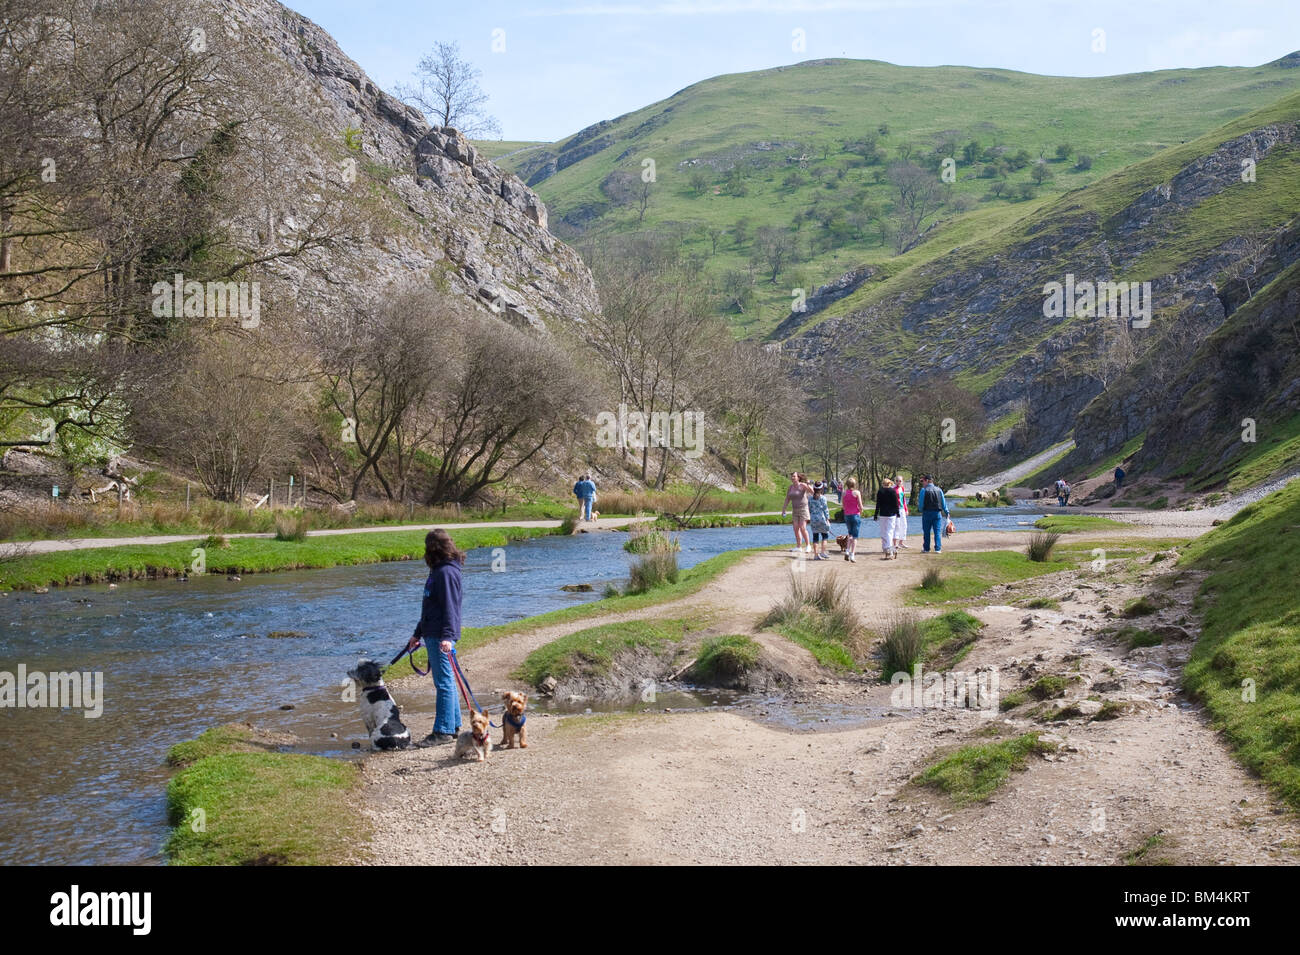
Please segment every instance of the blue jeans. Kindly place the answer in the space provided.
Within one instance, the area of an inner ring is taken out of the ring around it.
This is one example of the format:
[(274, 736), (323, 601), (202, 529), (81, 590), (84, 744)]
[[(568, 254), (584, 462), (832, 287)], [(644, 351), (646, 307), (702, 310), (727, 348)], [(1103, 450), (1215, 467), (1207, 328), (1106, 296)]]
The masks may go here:
[(588, 521), (592, 519), (592, 511), (594, 499), (589, 497), (584, 498), (580, 498), (580, 502), (583, 514), (583, 519)]
[(930, 543), (931, 534), (933, 533), (935, 552), (941, 552), (942, 542), (942, 530), (940, 522), (942, 517), (942, 511), (922, 511), (922, 522), (923, 552), (929, 552), (931, 548)]
[(435, 733), (453, 735), (459, 732), (462, 724), (459, 694), (449, 655), (442, 652), (439, 646), (440, 641), (434, 641), (428, 649), (436, 699), (436, 715), (433, 729)]

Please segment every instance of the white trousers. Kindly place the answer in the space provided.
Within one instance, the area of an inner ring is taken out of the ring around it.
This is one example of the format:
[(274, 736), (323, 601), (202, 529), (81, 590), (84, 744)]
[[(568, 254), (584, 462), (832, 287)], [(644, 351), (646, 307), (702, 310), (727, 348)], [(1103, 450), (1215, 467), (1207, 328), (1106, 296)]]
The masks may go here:
[(880, 535), (882, 547), (882, 551), (887, 554), (891, 552), (894, 548), (895, 529), (897, 518), (893, 516), (882, 516), (878, 518)]
[(895, 539), (902, 540), (906, 538), (907, 534), (907, 515), (900, 514), (895, 519), (894, 535)]

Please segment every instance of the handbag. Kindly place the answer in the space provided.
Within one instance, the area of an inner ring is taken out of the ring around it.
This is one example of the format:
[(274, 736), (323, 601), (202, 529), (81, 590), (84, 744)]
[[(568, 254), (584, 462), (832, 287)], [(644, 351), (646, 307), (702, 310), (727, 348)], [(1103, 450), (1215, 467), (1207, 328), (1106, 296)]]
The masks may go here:
[(955, 526), (953, 521), (949, 517), (944, 530), (945, 536), (952, 536), (955, 532)]

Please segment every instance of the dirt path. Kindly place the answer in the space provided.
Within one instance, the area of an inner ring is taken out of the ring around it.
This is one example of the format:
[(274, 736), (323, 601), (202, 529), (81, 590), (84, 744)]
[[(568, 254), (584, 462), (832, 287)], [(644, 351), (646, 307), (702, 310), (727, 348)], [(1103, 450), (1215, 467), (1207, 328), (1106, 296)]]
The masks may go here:
[[(1073, 679), (1063, 697), (1042, 706), (1095, 708), (1095, 696), (1123, 715), (1102, 722), (1081, 716), (1049, 722), (1032, 704), (995, 714), (960, 708), (909, 709), (891, 704), (889, 686), (858, 677), (839, 678), (810, 667), (792, 695), (799, 702), (755, 701), (735, 708), (652, 714), (530, 718), (530, 749), (495, 752), (488, 764), (452, 761), (447, 750), (415, 750), (366, 759), (362, 810), (374, 823), (373, 858), (401, 863), (979, 863), (1114, 864), (1146, 845), (1148, 860), (1244, 864), (1297, 861), (1300, 827), (1231, 756), (1201, 712), (1178, 695), (1179, 672), (1194, 640), (1196, 623), (1185, 616), (1195, 580), (1171, 594), (1170, 608), (1142, 625), (1168, 627), (1164, 645), (1134, 650), (1108, 634), (1117, 607), (1158, 580), (1162, 566), (1114, 563), (1114, 574), (1064, 573), (996, 588), (974, 612), (988, 625), (960, 669), (997, 667), (1002, 695), (1025, 687), (1046, 673)], [(615, 619), (706, 612), (733, 628), (756, 621), (785, 587), (790, 552), (771, 552), (745, 559), (700, 593), (672, 604), (513, 636), (466, 654), (466, 663), (486, 685), (508, 682), (508, 672), (529, 651), (568, 631)], [(945, 750), (1036, 730), (1057, 743), (1057, 752), (1031, 758), (988, 802), (958, 807), (946, 795), (908, 782)], [(895, 563), (863, 555), (855, 565), (836, 560), (807, 568), (850, 576), (858, 610), (868, 621), (898, 604), (933, 557), (911, 550)], [(962, 550), (1007, 547), (1006, 535), (969, 533), (960, 537)], [(1031, 594), (1056, 599), (1060, 609), (1026, 611), (1008, 605)], [(796, 729), (771, 714), (815, 713)]]

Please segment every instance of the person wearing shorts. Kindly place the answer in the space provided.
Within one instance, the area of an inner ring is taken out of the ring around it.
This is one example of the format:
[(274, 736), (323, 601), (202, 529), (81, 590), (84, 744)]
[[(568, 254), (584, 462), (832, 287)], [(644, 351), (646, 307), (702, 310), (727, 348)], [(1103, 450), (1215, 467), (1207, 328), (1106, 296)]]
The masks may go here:
[(792, 512), (792, 522), (795, 540), (794, 554), (798, 555), (801, 551), (801, 544), (803, 553), (812, 553), (812, 547), (809, 539), (807, 526), (810, 519), (808, 500), (813, 490), (812, 486), (806, 482), (800, 472), (793, 472), (791, 476), (792, 482), (788, 489), (782, 512), (782, 518), (784, 518), (788, 507)]
[(861, 530), (862, 497), (857, 488), (856, 478), (849, 478), (845, 483), (843, 501), (844, 517), (848, 539), (845, 550), (845, 560), (856, 563), (856, 544)]

